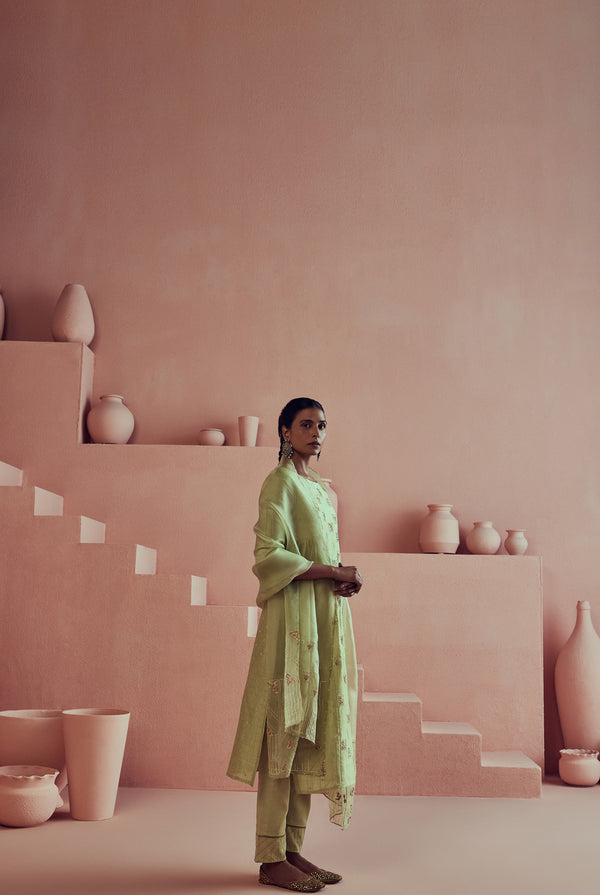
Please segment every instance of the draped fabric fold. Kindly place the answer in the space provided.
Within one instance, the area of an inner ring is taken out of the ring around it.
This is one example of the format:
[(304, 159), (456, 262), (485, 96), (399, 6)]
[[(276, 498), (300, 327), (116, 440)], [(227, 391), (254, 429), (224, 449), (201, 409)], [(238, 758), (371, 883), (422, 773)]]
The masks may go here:
[(254, 530), (256, 537), (254, 572), (260, 581), (257, 602), (262, 609), (241, 708), (237, 731), (227, 775), (251, 786), (254, 782), (265, 732), (267, 736), (269, 775), (281, 778), (293, 773), (298, 792), (326, 794), (331, 801), (330, 820), (344, 827), (349, 822), (355, 779), (355, 752), (357, 675), (351, 617), (347, 600), (336, 596), (330, 579), (296, 580), (316, 562), (336, 566), (340, 560), (336, 516), (326, 490), (316, 473), (313, 481), (299, 475), (291, 461), (283, 460), (264, 481), (259, 501), (259, 518)]

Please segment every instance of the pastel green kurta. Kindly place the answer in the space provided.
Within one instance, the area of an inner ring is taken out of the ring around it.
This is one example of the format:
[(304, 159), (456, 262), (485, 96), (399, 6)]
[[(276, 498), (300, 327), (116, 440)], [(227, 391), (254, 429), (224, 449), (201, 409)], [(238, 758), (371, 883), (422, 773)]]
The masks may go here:
[(259, 500), (259, 519), (254, 529), (256, 536), (254, 572), (260, 581), (257, 603), (262, 609), (227, 776), (251, 786), (255, 780), (265, 731), (267, 739), (269, 775), (281, 778), (293, 773), (296, 789), (303, 793), (324, 793), (330, 800), (330, 819), (344, 828), (350, 822), (356, 773), (355, 761), (357, 673), (351, 616), (347, 599), (334, 595), (331, 579), (293, 580), (316, 563), (338, 566), (340, 558), (336, 516), (327, 492), (318, 475), (311, 481), (298, 474), (292, 461), (283, 459), (264, 481)]

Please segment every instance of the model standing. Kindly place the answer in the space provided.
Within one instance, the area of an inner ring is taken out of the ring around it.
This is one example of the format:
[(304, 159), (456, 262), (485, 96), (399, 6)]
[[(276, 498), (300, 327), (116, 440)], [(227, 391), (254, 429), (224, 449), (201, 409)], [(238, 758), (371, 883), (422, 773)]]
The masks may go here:
[(339, 874), (318, 868), (301, 854), (312, 793), (324, 793), (330, 801), (330, 820), (343, 828), (349, 823), (354, 796), (357, 681), (355, 650), (348, 598), (359, 591), (363, 581), (355, 566), (341, 566), (336, 516), (323, 483), (309, 462), (320, 454), (328, 425), (322, 405), (313, 399), (297, 398), (286, 404), (279, 417), (280, 463), (267, 477), (261, 488), (253, 570), (260, 582), (257, 603), (262, 609), (228, 772), (228, 776), (252, 786), (258, 770), (257, 817), (255, 861), (261, 864), (259, 882), (297, 891), (312, 892), (341, 879)]

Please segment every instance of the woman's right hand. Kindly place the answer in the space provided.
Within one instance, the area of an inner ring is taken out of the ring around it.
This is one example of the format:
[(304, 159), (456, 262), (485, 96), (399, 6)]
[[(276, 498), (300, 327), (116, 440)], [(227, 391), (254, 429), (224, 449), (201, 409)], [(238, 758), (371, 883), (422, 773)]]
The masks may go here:
[(340, 563), (338, 567), (335, 571), (336, 573), (334, 581), (334, 594), (345, 597), (350, 597), (359, 592), (363, 583), (362, 577), (356, 566), (344, 566)]

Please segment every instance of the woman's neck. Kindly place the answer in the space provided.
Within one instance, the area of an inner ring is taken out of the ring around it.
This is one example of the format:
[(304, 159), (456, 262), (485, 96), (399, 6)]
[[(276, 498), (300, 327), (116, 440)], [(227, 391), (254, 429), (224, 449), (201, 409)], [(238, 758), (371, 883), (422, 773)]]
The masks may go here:
[(308, 459), (302, 455), (295, 452), (291, 459), (295, 467), (298, 474), (303, 477), (307, 478), (311, 478), (309, 466)]

